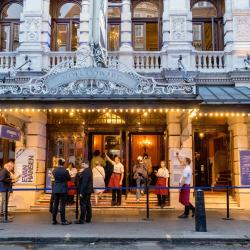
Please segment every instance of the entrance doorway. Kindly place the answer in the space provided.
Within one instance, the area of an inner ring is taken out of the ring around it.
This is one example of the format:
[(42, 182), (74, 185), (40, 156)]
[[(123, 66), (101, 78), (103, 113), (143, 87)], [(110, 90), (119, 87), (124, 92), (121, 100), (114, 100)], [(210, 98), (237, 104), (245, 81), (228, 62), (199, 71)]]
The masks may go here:
[(194, 132), (195, 162), (195, 186), (223, 186), (231, 184), (231, 175), (230, 152), (230, 133), (226, 131), (219, 131), (215, 129), (208, 129), (206, 130), (201, 130)]

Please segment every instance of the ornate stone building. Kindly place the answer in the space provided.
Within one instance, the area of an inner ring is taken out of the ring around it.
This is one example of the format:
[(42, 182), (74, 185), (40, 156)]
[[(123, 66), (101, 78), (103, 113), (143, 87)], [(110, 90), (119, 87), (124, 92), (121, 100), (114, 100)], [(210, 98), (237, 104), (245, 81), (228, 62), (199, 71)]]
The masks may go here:
[[(103, 152), (106, 148), (110, 153), (120, 155), (126, 167), (125, 187), (133, 186), (132, 167), (138, 155), (147, 154), (151, 157), (152, 165), (156, 170), (160, 160), (167, 160), (170, 173), (170, 186), (177, 186), (180, 170), (175, 161), (175, 152), (191, 157), (194, 175), (194, 186), (212, 187), (228, 185), (237, 186), (250, 185), (248, 178), (248, 169), (243, 166), (250, 147), (249, 129), (250, 125), (250, 31), (250, 4), (248, 0), (112, 0), (108, 1), (94, 0), (36, 0), (36, 4), (31, 0), (2, 0), (0, 4), (0, 146), (0, 166), (9, 160), (16, 160), (16, 172), (23, 174), (16, 186), (22, 188), (42, 188), (49, 187), (48, 172), (59, 157), (63, 157), (69, 162), (78, 163), (91, 159), (93, 151), (97, 149)], [(14, 192), (13, 205), (18, 209), (30, 209), (45, 192), (39, 191)], [(235, 189), (231, 194), (234, 206), (248, 207), (249, 189)], [(170, 190), (170, 204), (178, 207), (178, 190)], [(221, 195), (212, 195), (212, 205), (219, 207)]]

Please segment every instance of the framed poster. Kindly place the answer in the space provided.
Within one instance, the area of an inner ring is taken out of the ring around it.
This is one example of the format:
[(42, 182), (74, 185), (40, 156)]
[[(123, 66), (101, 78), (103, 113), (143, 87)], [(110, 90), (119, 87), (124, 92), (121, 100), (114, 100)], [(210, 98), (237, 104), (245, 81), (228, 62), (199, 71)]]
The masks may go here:
[(250, 150), (241, 150), (240, 153), (240, 167), (241, 173), (241, 185), (250, 185)]
[(24, 148), (26, 149), (21, 149), (16, 152), (16, 159), (15, 163), (16, 171), (15, 170), (16, 175), (20, 175), (21, 176), (17, 183), (22, 184), (34, 184), (35, 182), (36, 161), (36, 153), (34, 149)]
[[(183, 149), (171, 149), (170, 152), (171, 167), (170, 171), (171, 175), (171, 186), (175, 187), (179, 186), (179, 182), (183, 172), (184, 168), (185, 167), (181, 165), (177, 157), (177, 152), (179, 156), (181, 160), (182, 159), (186, 157), (190, 158), (192, 160), (192, 150), (190, 149), (185, 148)], [(192, 162), (191, 163), (191, 168), (192, 166)]]

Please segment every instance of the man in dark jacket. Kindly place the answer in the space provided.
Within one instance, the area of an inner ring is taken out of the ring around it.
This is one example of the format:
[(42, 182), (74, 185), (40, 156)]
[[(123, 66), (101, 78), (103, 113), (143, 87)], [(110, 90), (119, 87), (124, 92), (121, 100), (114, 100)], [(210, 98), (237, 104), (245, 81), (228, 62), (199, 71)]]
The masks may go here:
[(9, 196), (9, 192), (6, 196), (6, 189), (10, 189), (12, 185), (11, 171), (13, 171), (14, 167), (13, 163), (11, 162), (9, 162), (4, 165), (4, 166), (5, 167), (0, 170), (0, 191), (2, 195), (1, 209), (0, 213), (1, 217), (5, 216), (6, 210), (6, 202), (8, 202)]
[(67, 185), (67, 181), (71, 180), (71, 178), (68, 171), (64, 168), (65, 160), (63, 159), (59, 159), (58, 163), (58, 167), (53, 171), (54, 181), (53, 195), (54, 197), (53, 211), (52, 218), (52, 224), (55, 225), (58, 223), (57, 221), (57, 217), (59, 202), (60, 204), (61, 225), (67, 225), (72, 224), (66, 220), (65, 215), (65, 210), (67, 198), (67, 192), (68, 190)]
[(90, 202), (91, 197), (91, 193), (93, 193), (93, 178), (92, 171), (87, 164), (83, 163), (81, 166), (81, 169), (76, 178), (77, 184), (78, 192), (80, 196), (80, 208), (81, 212), (79, 221), (76, 223), (80, 224), (84, 224), (84, 222), (90, 223), (92, 218), (92, 213), (91, 200)]

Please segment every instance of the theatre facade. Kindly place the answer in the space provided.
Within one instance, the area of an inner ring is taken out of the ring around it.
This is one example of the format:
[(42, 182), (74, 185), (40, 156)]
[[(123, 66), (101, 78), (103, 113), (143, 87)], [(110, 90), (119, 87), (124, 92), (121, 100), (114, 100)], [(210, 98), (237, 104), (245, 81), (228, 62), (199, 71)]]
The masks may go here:
[[(135, 0), (105, 1), (76, 0), (72, 1), (50, 0), (37, 0), (37, 6), (32, 4), (32, 0), (15, 1), (7, 0), (0, 3), (0, 25), (1, 29), (0, 48), (0, 163), (1, 167), (9, 160), (15, 161), (16, 173), (22, 174), (20, 181), (14, 187), (40, 189), (49, 187), (48, 171), (57, 164), (58, 158), (62, 157), (78, 166), (83, 161), (90, 161), (95, 150), (108, 151), (114, 155), (119, 155), (125, 167), (124, 187), (134, 186), (132, 168), (139, 155), (148, 154), (155, 170), (163, 159), (168, 163), (170, 174), (169, 186), (174, 187), (178, 186), (181, 169), (176, 160), (176, 153), (192, 159), (193, 185), (207, 187), (206, 195), (213, 195), (214, 207), (218, 207), (216, 203), (218, 198), (225, 199), (218, 186), (250, 186), (250, 169), (247, 165), (250, 147), (250, 57), (250, 34), (248, 30), (250, 23), (250, 6), (247, 0), (210, 1), (171, 0), (139, 1)], [(11, 205), (18, 210), (30, 210), (46, 192), (45, 191), (14, 191)], [(230, 191), (231, 198), (236, 207), (247, 208), (250, 194), (249, 190), (241, 188)], [(170, 191), (170, 206), (178, 207), (178, 189)], [(124, 194), (128, 197), (130, 192), (129, 187)]]

